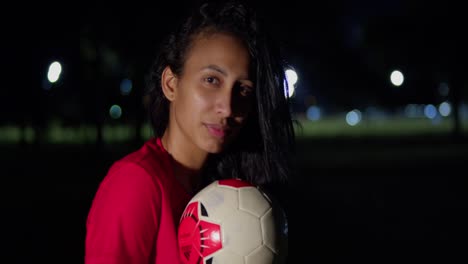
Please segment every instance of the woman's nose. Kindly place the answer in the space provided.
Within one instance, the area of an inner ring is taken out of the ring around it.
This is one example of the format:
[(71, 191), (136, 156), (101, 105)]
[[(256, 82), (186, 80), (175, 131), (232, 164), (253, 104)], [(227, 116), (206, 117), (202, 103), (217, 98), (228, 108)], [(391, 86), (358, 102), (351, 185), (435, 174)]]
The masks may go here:
[(232, 115), (232, 92), (230, 91), (222, 91), (224, 92), (220, 92), (219, 96), (217, 97), (216, 106), (216, 112), (222, 116), (223, 117), (228, 117)]

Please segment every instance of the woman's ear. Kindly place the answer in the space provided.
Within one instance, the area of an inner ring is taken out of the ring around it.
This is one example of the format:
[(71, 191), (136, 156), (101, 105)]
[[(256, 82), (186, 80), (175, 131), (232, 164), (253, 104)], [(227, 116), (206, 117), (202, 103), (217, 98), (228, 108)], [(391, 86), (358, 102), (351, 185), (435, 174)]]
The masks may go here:
[(177, 84), (177, 78), (170, 68), (169, 66), (166, 66), (162, 73), (161, 80), (161, 84), (162, 90), (165, 96), (169, 101), (173, 101), (175, 97), (175, 93)]

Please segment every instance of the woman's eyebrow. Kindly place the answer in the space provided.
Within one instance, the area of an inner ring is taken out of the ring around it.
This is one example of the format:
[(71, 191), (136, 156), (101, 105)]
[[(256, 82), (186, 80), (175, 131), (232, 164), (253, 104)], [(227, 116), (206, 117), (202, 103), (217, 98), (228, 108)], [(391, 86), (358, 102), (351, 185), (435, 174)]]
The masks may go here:
[[(202, 70), (207, 70), (205, 69), (213, 70), (220, 73), (224, 76), (228, 76), (227, 70), (226, 72), (223, 68), (222, 68), (216, 65), (212, 64), (209, 65), (204, 67), (203, 66)], [(241, 81), (246, 81), (254, 83), (250, 80), (251, 79), (246, 78), (242, 78)]]
[(210, 65), (203, 67), (202, 70), (208, 69), (216, 71), (220, 73), (225, 76), (229, 75), (227, 73), (227, 72), (220, 67), (216, 65), (210, 64)]

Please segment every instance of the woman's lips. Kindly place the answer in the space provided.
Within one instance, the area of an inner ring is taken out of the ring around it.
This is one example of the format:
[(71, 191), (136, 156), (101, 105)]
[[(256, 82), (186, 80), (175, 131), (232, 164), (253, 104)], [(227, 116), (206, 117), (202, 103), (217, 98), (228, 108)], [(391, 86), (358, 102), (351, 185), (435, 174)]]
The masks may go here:
[(221, 138), (225, 137), (229, 130), (228, 129), (228, 128), (221, 126), (223, 125), (211, 124), (205, 124), (210, 134), (218, 138)]

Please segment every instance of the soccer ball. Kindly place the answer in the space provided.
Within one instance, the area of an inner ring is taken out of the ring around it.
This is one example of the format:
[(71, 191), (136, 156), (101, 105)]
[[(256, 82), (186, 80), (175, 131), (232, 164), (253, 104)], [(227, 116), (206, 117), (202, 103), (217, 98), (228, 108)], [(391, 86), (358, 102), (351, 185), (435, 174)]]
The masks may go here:
[(245, 181), (237, 179), (216, 180), (197, 193), (188, 203), (181, 217), (178, 228), (178, 237), (180, 256), (184, 264), (263, 264), (278, 263), (283, 261), (285, 253), (284, 243), (286, 238), (284, 230), (285, 217), (281, 218), (277, 211), (284, 212), (272, 202), (268, 195), (259, 188)]

